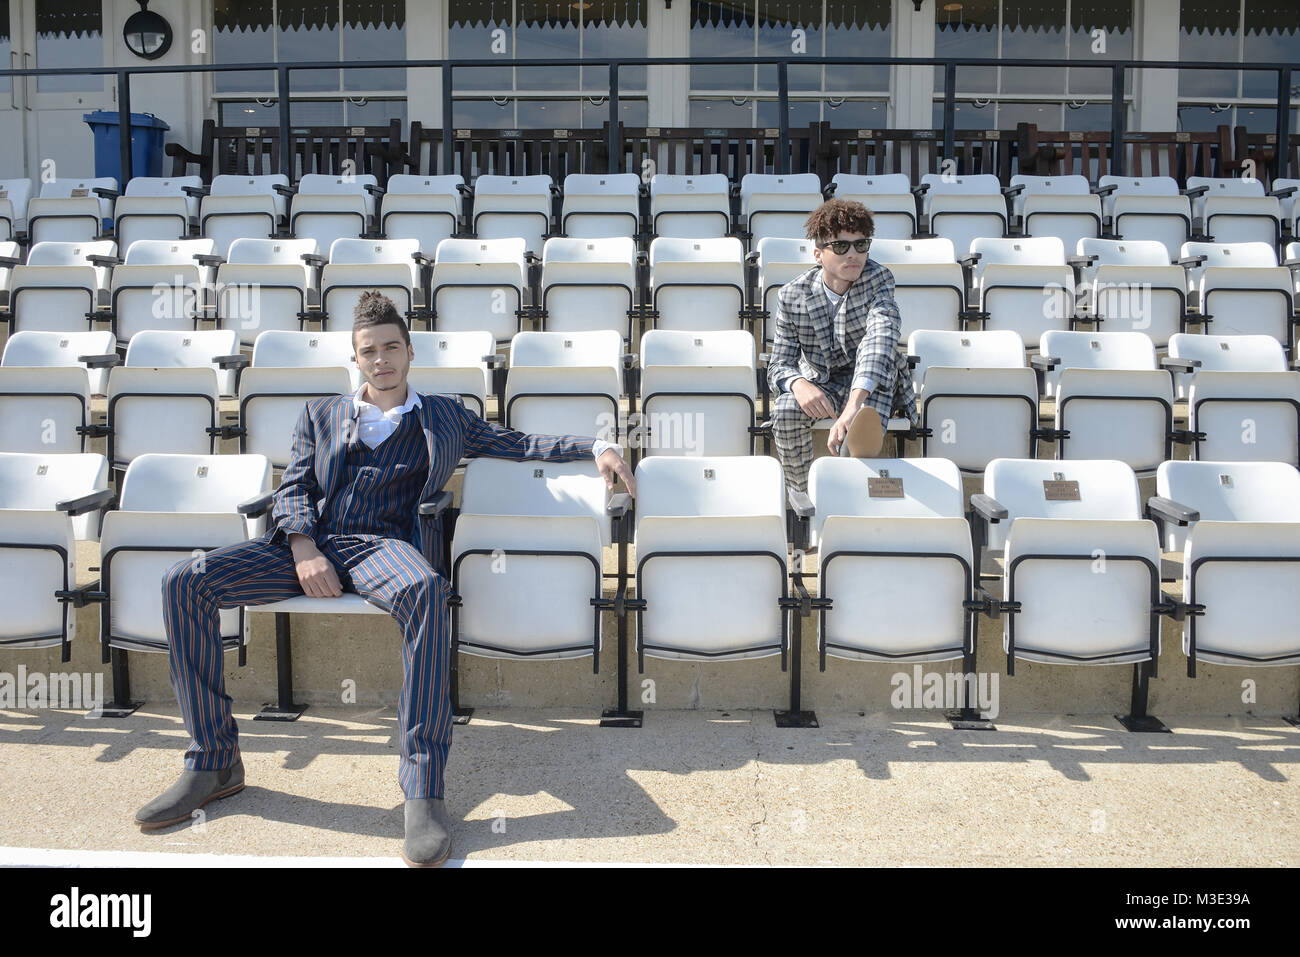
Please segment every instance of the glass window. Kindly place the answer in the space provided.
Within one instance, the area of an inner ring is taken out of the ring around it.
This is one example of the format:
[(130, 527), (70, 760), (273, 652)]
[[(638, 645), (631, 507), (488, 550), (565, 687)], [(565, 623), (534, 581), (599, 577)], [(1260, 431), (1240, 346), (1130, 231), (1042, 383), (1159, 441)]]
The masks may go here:
[[(947, 2), (936, 0), (935, 56), (939, 58), (948, 57), (985, 57), (994, 58), (998, 57), (999, 0), (970, 0)], [(997, 89), (997, 69), (993, 67), (958, 67), (956, 75), (956, 92), (971, 93), (995, 93)], [(937, 95), (944, 95), (944, 68), (936, 66), (935, 91)]]
[[(755, 56), (755, 33), (754, 0), (692, 0), (690, 51), (691, 57)], [(692, 90), (753, 90), (755, 81), (753, 67), (742, 64), (713, 66), (690, 66), (690, 82)]]
[[(566, 0), (516, 0), (515, 55), (518, 59), (547, 58), (578, 58), (581, 52), (579, 16), (581, 3), (571, 3)], [(536, 67), (518, 70), (519, 88), (531, 90), (548, 89), (577, 89), (579, 85), (578, 66), (556, 66), (552, 67)]]
[[(1133, 58), (1132, 0), (1071, 0), (1069, 54), (1071, 59), (1125, 60)], [(1111, 90), (1111, 74), (1109, 70), (1091, 70), (1084, 68), (1070, 68), (1067, 88), (1072, 93), (1100, 93), (1108, 96)], [(1134, 71), (1126, 71), (1126, 91), (1131, 91)]]
[[(339, 8), (337, 0), (277, 0), (277, 59), (282, 62), (337, 59), (339, 50)], [(291, 89), (296, 92), (338, 90), (340, 81), (339, 70), (321, 70), (317, 71), (295, 71), (290, 78)]]
[[(405, 0), (376, 3), (361, 0), (342, 0), (342, 56), (344, 60), (369, 60), (400, 59), (406, 57)], [(343, 90), (403, 90), (406, 86), (406, 71), (402, 68), (387, 69), (343, 70)]]
[[(10, 29), (10, 7), (9, 0), (0, 0), (0, 63), (7, 67), (13, 62), (10, 55), (12, 48)], [(0, 77), (0, 91), (9, 92), (11, 88), (11, 76)]]
[[(648, 55), (648, 33), (643, 0), (593, 0), (582, 4), (582, 51), (585, 58), (644, 57)], [(643, 66), (622, 67), (619, 72), (619, 90), (645, 91), (647, 83), (647, 68)], [(583, 89), (604, 91), (609, 87), (608, 67), (600, 66), (582, 67)], [(645, 106), (643, 102), (639, 108), (644, 112)]]
[[(1239, 60), (1240, 52), (1239, 31), (1241, 0), (1180, 0), (1180, 30), (1179, 59), (1185, 61), (1234, 62)], [(1179, 95), (1228, 99), (1237, 96), (1238, 74), (1232, 71), (1202, 71), (1180, 70)]]
[[(891, 52), (891, 5), (888, 0), (826, 0), (825, 56), (889, 56)], [(848, 67), (831, 64), (826, 67), (824, 90), (840, 92), (859, 91), (890, 92), (889, 66)]]
[[(822, 16), (822, 0), (758, 0), (756, 55), (773, 57), (786, 56), (821, 56), (823, 47)], [(822, 88), (822, 66), (791, 63), (788, 68), (787, 79), (789, 90), (818, 91)], [(760, 89), (778, 89), (778, 68), (774, 65), (758, 66), (758, 84)]]
[[(648, 51), (647, 0), (449, 0), (449, 40), (453, 59), (502, 59), (502, 67), (467, 68), (455, 71), (453, 87), (457, 94), (453, 111), (457, 124), (493, 128), (540, 127), (575, 128), (599, 115), (602, 124), (608, 116), (604, 98), (610, 84), (607, 65), (512, 67), (515, 59), (646, 57)], [(527, 99), (510, 96), (515, 92), (581, 90), (600, 92), (599, 104), (591, 104), (576, 96), (565, 99)], [(631, 92), (644, 93), (647, 73), (643, 66), (621, 68), (619, 75), (621, 97)], [(645, 116), (645, 103), (620, 109), (621, 114)], [(496, 106), (482, 95), (490, 93), (506, 106)], [(461, 103), (460, 93), (481, 94)]]
[[(275, 59), (275, 43), (273, 31), (273, 8), (259, 0), (216, 0), (214, 11), (213, 63), (237, 63), (270, 62)], [(220, 73), (215, 75), (214, 87), (217, 92), (238, 91), (274, 91), (276, 86), (275, 74), (271, 72), (244, 72)]]
[(746, 100), (742, 103), (735, 103), (730, 100), (697, 100), (691, 100), (690, 119), (690, 126), (712, 128), (752, 128), (754, 107), (752, 101)]
[[(104, 45), (101, 0), (37, 0), (35, 6), (36, 68), (99, 67), (104, 66)], [(36, 89), (41, 92), (74, 92), (103, 91), (105, 83), (104, 77), (96, 75), (71, 75), (67, 76), (38, 76)]]
[[(1066, 0), (1026, 0), (1026, 2), (1009, 2), (1004, 5), (1001, 34), (1001, 58), (1066, 58), (1068, 54), (1066, 39)], [(1002, 67), (1001, 93), (1065, 93), (1065, 71), (1058, 68), (1018, 68)]]
[[(1246, 61), (1275, 62), (1296, 62), (1296, 51), (1300, 48), (1300, 5), (1293, 0), (1252, 0), (1245, 9), (1242, 59)], [(1269, 72), (1242, 71), (1242, 95), (1249, 97), (1266, 97), (1271, 99), (1277, 97), (1277, 74)]]

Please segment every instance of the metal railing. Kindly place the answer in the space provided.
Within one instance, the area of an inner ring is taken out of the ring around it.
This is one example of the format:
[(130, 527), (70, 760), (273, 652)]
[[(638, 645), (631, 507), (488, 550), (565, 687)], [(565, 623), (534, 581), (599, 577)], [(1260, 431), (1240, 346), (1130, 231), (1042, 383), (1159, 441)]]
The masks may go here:
[[(957, 72), (960, 67), (1022, 67), (1059, 70), (1069, 67), (1111, 70), (1111, 109), (1110, 150), (1112, 175), (1124, 175), (1125, 81), (1129, 70), (1243, 71), (1273, 73), (1277, 76), (1275, 178), (1286, 174), (1291, 151), (1289, 147), (1292, 74), (1300, 63), (1218, 63), (1134, 60), (1103, 62), (1088, 60), (964, 58), (866, 57), (794, 57), (618, 58), (511, 59), (511, 67), (605, 66), (609, 69), (608, 112), (609, 173), (621, 172), (622, 144), (619, 140), (619, 73), (624, 67), (758, 65), (776, 65), (780, 144), (777, 156), (777, 173), (791, 173), (788, 70), (790, 65), (903, 66), (942, 67), (944, 78), (943, 157), (952, 157), (955, 149), (955, 115)], [(500, 66), (501, 59), (455, 60), (423, 60), (391, 59), (364, 61), (326, 61), (142, 66), (127, 68), (41, 68), (0, 70), (2, 76), (115, 75), (120, 129), (130, 130), (131, 78), (136, 75), (273, 71), (277, 74), (281, 173), (292, 177), (294, 157), (290, 148), (292, 72), (329, 69), (440, 69), (442, 81), (442, 144), (444, 169), (452, 169), (455, 148), (453, 131), (454, 73), (458, 70)], [(120, 160), (123, 184), (132, 176), (131, 136), (122, 135)]]

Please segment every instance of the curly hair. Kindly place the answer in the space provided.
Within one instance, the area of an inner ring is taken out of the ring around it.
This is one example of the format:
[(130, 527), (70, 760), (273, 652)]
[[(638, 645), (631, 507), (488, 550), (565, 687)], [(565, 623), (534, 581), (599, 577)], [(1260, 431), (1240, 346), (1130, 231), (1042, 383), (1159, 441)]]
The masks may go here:
[(820, 245), (832, 240), (840, 233), (860, 233), (869, 239), (874, 233), (874, 221), (871, 212), (862, 204), (856, 201), (840, 199), (831, 199), (822, 204), (814, 210), (804, 224), (807, 238)]
[(380, 325), (393, 324), (399, 327), (404, 342), (409, 346), (411, 342), (409, 330), (405, 321), (391, 300), (376, 289), (372, 289), (362, 292), (354, 312), (353, 339), (355, 343), (355, 332), (361, 329)]

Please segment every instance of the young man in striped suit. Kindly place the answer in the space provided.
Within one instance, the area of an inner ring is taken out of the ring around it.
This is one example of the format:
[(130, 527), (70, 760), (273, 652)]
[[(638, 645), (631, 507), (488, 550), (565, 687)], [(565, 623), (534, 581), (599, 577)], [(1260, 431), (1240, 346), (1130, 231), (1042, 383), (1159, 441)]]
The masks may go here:
[(290, 461), (274, 498), (270, 531), (261, 539), (209, 551), (198, 568), (189, 559), (169, 569), (162, 582), (164, 620), (170, 644), (170, 675), (191, 740), (180, 780), (135, 815), (141, 829), (154, 830), (189, 820), (192, 812), (212, 800), (234, 794), (245, 786), (237, 730), (225, 690), (218, 609), (263, 604), (304, 594), (319, 598), (338, 597), (347, 587), (391, 613), (403, 631), (403, 681), (398, 710), (400, 745), (399, 781), (406, 797), (403, 859), (412, 866), (437, 866), (450, 854), (450, 826), (443, 800), (443, 773), (451, 740), (452, 716), (448, 682), (450, 646), (449, 582), (424, 556), (441, 561), (441, 526), (420, 549), (417, 508), (437, 495), (463, 457), (491, 456), (519, 460), (572, 461), (592, 455), (611, 490), (620, 477), (634, 495), (634, 477), (614, 445), (587, 437), (529, 435), (487, 423), (452, 396), (419, 394), (407, 386), (407, 374), (414, 354), (407, 326), (389, 299), (374, 290), (363, 294), (356, 310), (353, 334), (355, 359), (366, 383), (354, 394), (308, 400), (295, 428)]

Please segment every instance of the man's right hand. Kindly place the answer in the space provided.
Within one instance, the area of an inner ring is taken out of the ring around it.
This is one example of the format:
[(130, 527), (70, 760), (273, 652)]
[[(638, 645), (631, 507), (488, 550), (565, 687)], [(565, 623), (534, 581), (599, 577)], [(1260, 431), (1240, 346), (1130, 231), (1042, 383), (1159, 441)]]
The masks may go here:
[(837, 413), (830, 400), (820, 388), (805, 378), (799, 378), (791, 383), (791, 391), (803, 412), (814, 419), (835, 418)]
[(343, 593), (335, 568), (328, 558), (323, 555), (310, 537), (300, 534), (289, 535), (289, 543), (293, 553), (296, 572), (305, 595), (318, 598), (337, 597)]

